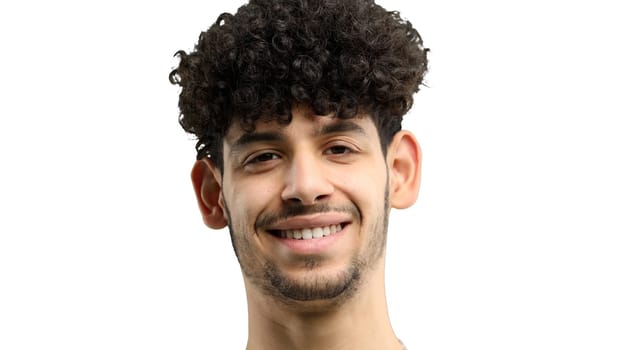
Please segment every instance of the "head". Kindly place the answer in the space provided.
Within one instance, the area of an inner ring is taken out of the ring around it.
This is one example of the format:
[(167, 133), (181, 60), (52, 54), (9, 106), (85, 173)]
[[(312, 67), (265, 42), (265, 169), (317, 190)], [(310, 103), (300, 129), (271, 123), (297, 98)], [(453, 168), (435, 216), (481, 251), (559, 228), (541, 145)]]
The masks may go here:
[[(419, 181), (419, 148), (412, 134), (400, 130), (402, 118), (412, 105), (412, 95), (417, 92), (427, 69), (427, 52), (417, 31), (396, 12), (389, 12), (371, 1), (252, 0), (234, 15), (222, 14), (208, 30), (202, 33), (193, 52), (178, 52), (180, 63), (170, 74), (170, 81), (182, 87), (179, 102), (182, 128), (197, 136), (197, 159), (192, 176), (204, 221), (212, 228), (229, 227), (232, 241), (247, 283), (285, 301), (344, 300), (356, 290), (366, 271), (373, 268), (383, 255), (390, 207), (408, 207), (415, 199)], [(308, 233), (323, 236), (313, 245), (297, 237)]]

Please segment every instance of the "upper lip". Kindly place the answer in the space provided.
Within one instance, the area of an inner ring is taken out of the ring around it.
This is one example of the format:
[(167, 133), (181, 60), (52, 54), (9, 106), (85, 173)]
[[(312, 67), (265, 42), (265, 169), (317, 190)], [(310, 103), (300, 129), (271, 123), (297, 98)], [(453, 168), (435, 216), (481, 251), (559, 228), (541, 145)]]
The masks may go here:
[(275, 224), (268, 227), (268, 230), (288, 230), (321, 227), (332, 225), (342, 224), (350, 221), (350, 217), (346, 213), (331, 212), (327, 213), (320, 213), (309, 215), (299, 216), (293, 217), (280, 221)]

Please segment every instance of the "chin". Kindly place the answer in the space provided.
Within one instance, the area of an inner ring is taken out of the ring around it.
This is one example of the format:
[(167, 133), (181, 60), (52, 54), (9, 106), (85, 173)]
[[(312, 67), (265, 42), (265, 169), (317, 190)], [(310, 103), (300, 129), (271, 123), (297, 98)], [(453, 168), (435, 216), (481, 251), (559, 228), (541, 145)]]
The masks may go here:
[[(326, 307), (332, 307), (343, 303), (352, 298), (359, 286), (361, 277), (361, 264), (355, 261), (347, 268), (338, 273), (323, 273), (321, 268), (317, 268), (312, 267), (313, 272), (305, 272), (304, 276), (295, 277), (289, 276), (273, 265), (267, 264), (265, 271), (265, 276), (268, 283), (264, 288), (276, 299), (289, 305), (296, 305), (309, 311), (317, 311)], [(328, 278), (327, 275), (333, 275)]]

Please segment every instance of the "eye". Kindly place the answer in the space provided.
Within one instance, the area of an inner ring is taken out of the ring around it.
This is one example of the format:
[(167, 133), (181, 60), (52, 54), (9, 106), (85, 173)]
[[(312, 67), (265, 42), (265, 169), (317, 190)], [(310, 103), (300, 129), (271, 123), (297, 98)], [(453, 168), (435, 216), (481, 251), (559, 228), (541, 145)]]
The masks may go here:
[(346, 146), (342, 145), (336, 145), (331, 147), (326, 150), (326, 153), (330, 155), (338, 155), (345, 154), (353, 152), (354, 151), (350, 148)]
[(271, 160), (274, 160), (279, 158), (279, 156), (275, 153), (269, 152), (265, 152), (250, 158), (246, 163), (249, 164), (267, 162)]

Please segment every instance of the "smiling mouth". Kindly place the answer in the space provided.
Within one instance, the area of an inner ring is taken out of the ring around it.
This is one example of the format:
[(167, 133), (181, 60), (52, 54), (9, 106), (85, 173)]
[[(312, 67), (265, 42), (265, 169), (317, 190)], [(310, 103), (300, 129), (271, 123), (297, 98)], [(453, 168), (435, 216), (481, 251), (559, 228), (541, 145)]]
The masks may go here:
[(341, 223), (334, 225), (329, 225), (318, 227), (313, 227), (296, 229), (278, 230), (270, 230), (268, 231), (270, 234), (279, 238), (286, 239), (303, 240), (320, 239), (324, 237), (330, 236), (343, 230), (347, 223)]

